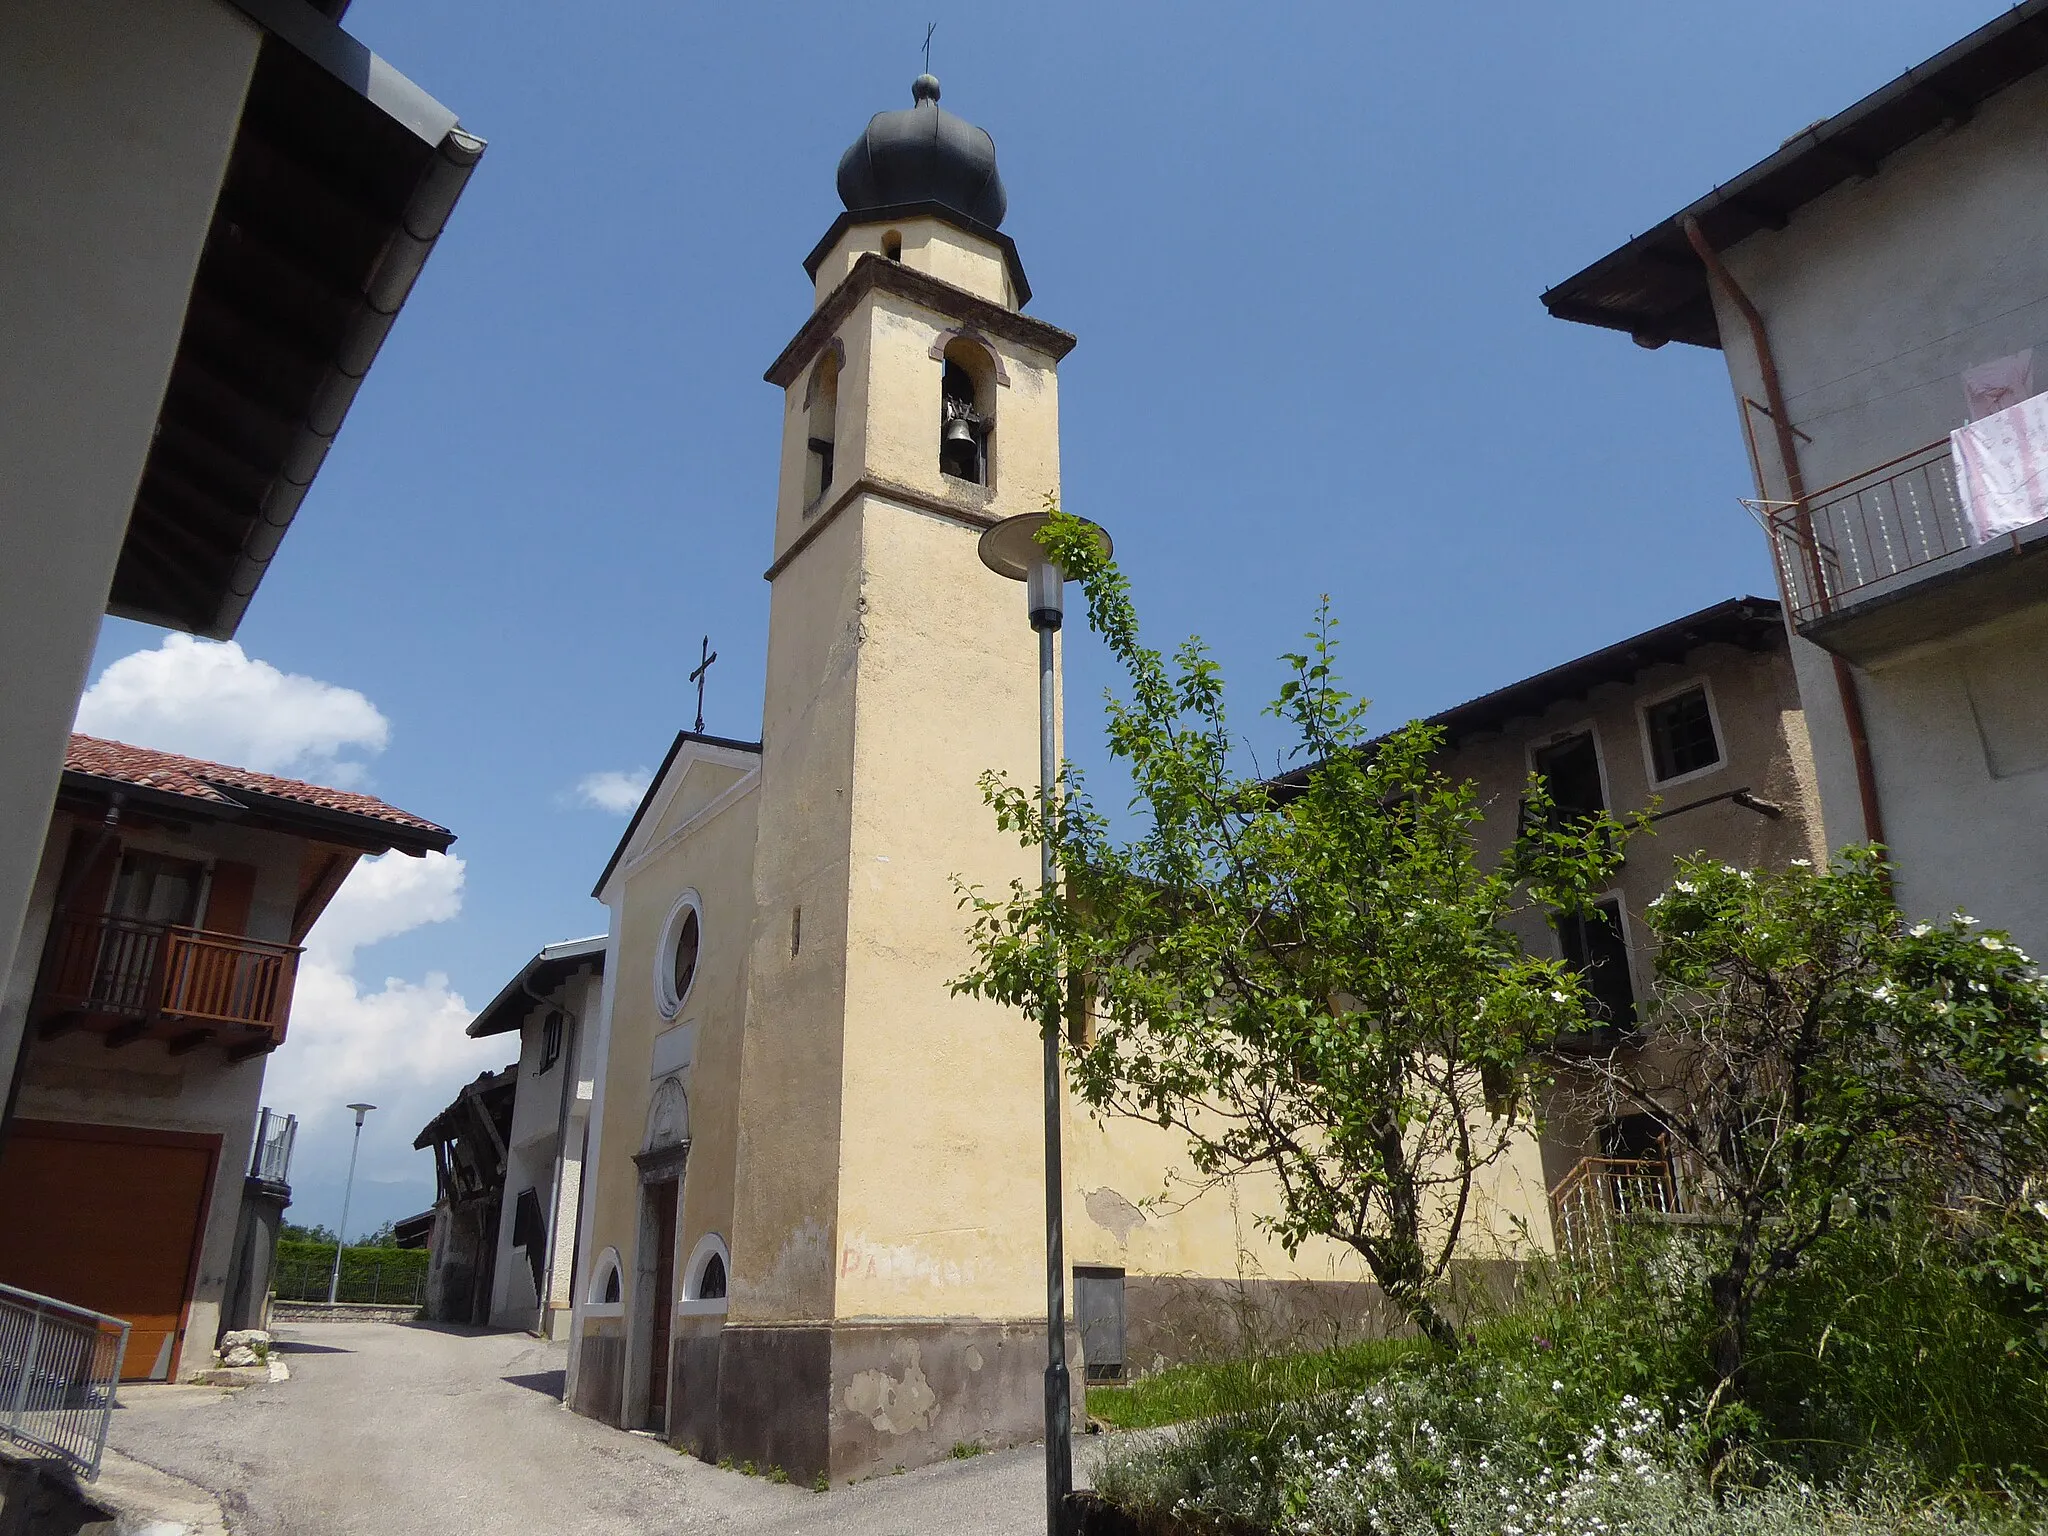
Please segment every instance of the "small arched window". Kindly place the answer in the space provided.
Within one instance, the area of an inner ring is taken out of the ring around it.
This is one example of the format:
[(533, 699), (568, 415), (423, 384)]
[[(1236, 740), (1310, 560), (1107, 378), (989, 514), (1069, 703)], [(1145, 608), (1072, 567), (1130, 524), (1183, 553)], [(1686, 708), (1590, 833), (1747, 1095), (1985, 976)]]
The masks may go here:
[(586, 1295), (586, 1315), (619, 1315), (622, 1307), (622, 1275), (620, 1262), (615, 1248), (608, 1247), (601, 1252), (593, 1269)]
[(882, 241), (882, 252), (886, 259), (893, 262), (901, 262), (903, 245), (901, 232), (894, 230), (885, 232)]
[(722, 1313), (726, 1311), (729, 1280), (729, 1256), (724, 1241), (716, 1233), (707, 1233), (695, 1245), (684, 1268), (684, 1282), (680, 1310), (687, 1314)]
[(940, 435), (940, 466), (943, 474), (983, 486), (990, 483), (989, 470), (994, 419), (994, 374), (989, 357), (977, 344), (957, 337), (944, 349), (941, 388)]

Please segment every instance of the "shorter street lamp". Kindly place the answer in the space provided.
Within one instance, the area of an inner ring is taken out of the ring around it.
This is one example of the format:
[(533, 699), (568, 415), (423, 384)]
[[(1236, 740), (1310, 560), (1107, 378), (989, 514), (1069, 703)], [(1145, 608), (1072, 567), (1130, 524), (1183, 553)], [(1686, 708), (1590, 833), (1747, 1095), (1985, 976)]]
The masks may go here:
[[(1062, 1531), (1064, 1506), (1072, 1487), (1070, 1432), (1071, 1384), (1066, 1360), (1061, 1145), (1058, 989), (1054, 989), (1043, 1015), (1047, 1321), (1048, 1364), (1045, 1374), (1047, 1532), (1053, 1536)], [(1007, 518), (985, 531), (979, 542), (979, 558), (994, 573), (1026, 584), (1028, 622), (1039, 638), (1041, 812), (1044, 831), (1041, 865), (1042, 890), (1051, 892), (1057, 879), (1050, 830), (1056, 774), (1054, 635), (1062, 626), (1065, 572), (1037, 542), (1037, 534), (1050, 520), (1048, 513), (1028, 513)], [(1107, 532), (1094, 528), (1100, 550), (1106, 558), (1113, 548)]]
[(333, 1305), (337, 1300), (341, 1265), (352, 1186), (361, 1133), (366, 1113), (378, 1107), (368, 1103), (354, 1103), (346, 1106), (355, 1113), (355, 1129), (341, 1218), (341, 1226), (337, 1233), (337, 1247), (330, 1279), (328, 1302)]

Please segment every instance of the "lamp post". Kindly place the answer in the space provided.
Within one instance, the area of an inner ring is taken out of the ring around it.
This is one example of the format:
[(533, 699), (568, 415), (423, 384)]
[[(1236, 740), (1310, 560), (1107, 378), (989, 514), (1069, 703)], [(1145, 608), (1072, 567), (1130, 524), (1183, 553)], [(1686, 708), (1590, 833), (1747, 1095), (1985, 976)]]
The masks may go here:
[(348, 1173), (345, 1188), (340, 1228), (337, 1232), (337, 1247), (330, 1279), (328, 1302), (333, 1305), (337, 1300), (342, 1256), (344, 1246), (349, 1205), (352, 1197), (352, 1184), (365, 1114), (377, 1107), (366, 1103), (354, 1103), (347, 1106), (355, 1114), (355, 1127)]
[[(1059, 996), (1057, 987), (1046, 1003), (1043, 1016), (1046, 1227), (1047, 1340), (1048, 1364), (1045, 1373), (1047, 1532), (1055, 1536), (1063, 1529), (1063, 1507), (1072, 1487), (1070, 1431), (1071, 1387), (1066, 1357), (1059, 1027)], [(1038, 636), (1039, 666), (1041, 808), (1043, 828), (1041, 871), (1042, 890), (1050, 893), (1056, 880), (1056, 860), (1050, 832), (1056, 774), (1054, 635), (1062, 626), (1065, 573), (1038, 543), (1036, 535), (1051, 519), (1043, 512), (1010, 517), (983, 532), (978, 546), (981, 562), (1000, 576), (1026, 583), (1028, 623)], [(1111, 548), (1107, 533), (1095, 530), (1105, 557)]]

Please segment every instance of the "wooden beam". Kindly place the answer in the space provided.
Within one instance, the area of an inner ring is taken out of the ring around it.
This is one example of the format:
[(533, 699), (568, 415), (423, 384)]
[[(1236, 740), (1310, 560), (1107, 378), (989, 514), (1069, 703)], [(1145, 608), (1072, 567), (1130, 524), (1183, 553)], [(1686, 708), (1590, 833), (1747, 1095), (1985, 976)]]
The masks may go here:
[(272, 1033), (267, 1030), (228, 1049), (225, 1056), (232, 1065), (259, 1055), (275, 1050), (278, 1042)]
[(189, 1053), (212, 1040), (216, 1032), (209, 1028), (201, 1028), (182, 1033), (172, 1038), (168, 1043), (168, 1055), (177, 1056)]
[(53, 1015), (42, 1022), (37, 1031), (38, 1038), (45, 1041), (54, 1040), (80, 1027), (83, 1020), (83, 1014), (74, 1009)]
[(105, 1032), (102, 1039), (103, 1046), (109, 1050), (121, 1048), (142, 1038), (149, 1028), (149, 1020), (131, 1020)]

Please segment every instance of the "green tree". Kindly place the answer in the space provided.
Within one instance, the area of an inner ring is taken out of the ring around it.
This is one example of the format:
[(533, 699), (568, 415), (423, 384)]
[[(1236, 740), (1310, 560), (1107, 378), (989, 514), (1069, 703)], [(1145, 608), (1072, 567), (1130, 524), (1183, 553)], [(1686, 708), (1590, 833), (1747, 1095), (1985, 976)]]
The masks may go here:
[(1259, 1221), (1290, 1253), (1314, 1236), (1345, 1244), (1428, 1338), (1454, 1350), (1458, 1340), (1437, 1296), (1472, 1211), (1477, 1177), (1529, 1134), (1542, 1042), (1585, 1021), (1578, 979), (1558, 962), (1527, 956), (1503, 924), (1528, 903), (1582, 910), (1619, 864), (1625, 828), (1607, 816), (1560, 822), (1536, 780), (1516, 837), (1490, 868), (1476, 857), (1473, 833), (1483, 813), (1473, 789), (1434, 768), (1441, 733), (1416, 723), (1374, 741), (1364, 731), (1365, 705), (1338, 687), (1327, 603), (1272, 706), (1305, 769), (1281, 785), (1239, 767), (1218, 668), (1197, 639), (1167, 657), (1142, 645), (1125, 577), (1099, 553), (1087, 525), (1055, 508), (1040, 541), (1082, 586), (1090, 625), (1122, 666), (1129, 692), (1107, 702), (1107, 745), (1136, 783), (1137, 834), (1120, 839), (1067, 767), (1048, 826), (1031, 787), (987, 775), (983, 790), (1001, 825), (1033, 847), (1052, 842), (1062, 889), (1050, 897), (1017, 882), (1004, 894), (964, 890), (977, 964), (954, 989), (999, 1000), (1041, 1019), (1060, 1016), (1066, 977), (1087, 993), (1091, 1028), (1069, 1034), (1070, 1085), (1097, 1113), (1137, 1117), (1184, 1133), (1195, 1174), (1212, 1182), (1255, 1170), (1274, 1176), (1280, 1198)]
[(1739, 1390), (1758, 1300), (1788, 1280), (1821, 1241), (1846, 1222), (1882, 1213), (1904, 1198), (1930, 1197), (1948, 1208), (1954, 1230), (1996, 1234), (1996, 1260), (2016, 1275), (2041, 1258), (2031, 1184), (2048, 1166), (2048, 983), (2005, 933), (1983, 932), (1965, 915), (1940, 923), (1908, 922), (1892, 897), (1892, 871), (1875, 848), (1852, 847), (1829, 869), (1744, 870), (1703, 858), (1680, 860), (1675, 881), (1646, 911), (1658, 948), (1654, 1048), (1572, 1063), (1601, 1104), (1629, 1103), (1662, 1126), (1693, 1212), (1713, 1219), (1702, 1226), (1714, 1369), (1723, 1383)]

